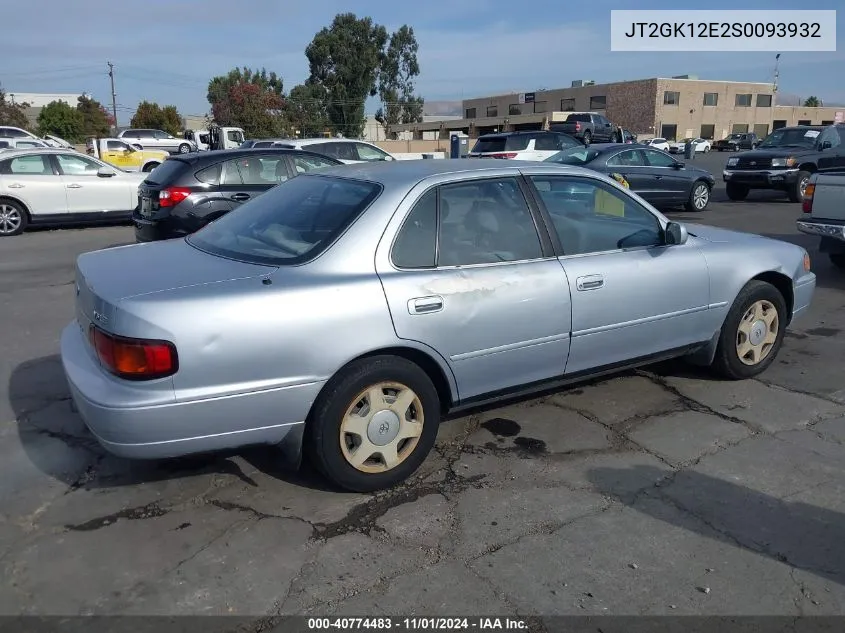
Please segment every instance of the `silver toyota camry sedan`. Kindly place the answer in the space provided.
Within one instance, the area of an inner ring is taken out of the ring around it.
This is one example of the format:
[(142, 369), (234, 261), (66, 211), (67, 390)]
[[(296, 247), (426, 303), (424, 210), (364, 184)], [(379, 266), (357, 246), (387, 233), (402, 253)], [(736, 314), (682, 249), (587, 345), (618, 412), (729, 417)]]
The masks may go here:
[(558, 165), (465, 159), (362, 164), (331, 168), (289, 180), (185, 239), (107, 249), (79, 256), (76, 274), (76, 319), (62, 332), (61, 355), (76, 406), (92, 432), (109, 452), (132, 458), (160, 458), (258, 444), (278, 445), (281, 458), (297, 464), (303, 449), (330, 481), (348, 490), (369, 491), (392, 486), (412, 475), (432, 448), (443, 414), (658, 360), (682, 356), (713, 369), (728, 380), (755, 376), (772, 364), (791, 321), (808, 308), (816, 283), (806, 251), (798, 246), (753, 235), (669, 221), (638, 196), (596, 172)]

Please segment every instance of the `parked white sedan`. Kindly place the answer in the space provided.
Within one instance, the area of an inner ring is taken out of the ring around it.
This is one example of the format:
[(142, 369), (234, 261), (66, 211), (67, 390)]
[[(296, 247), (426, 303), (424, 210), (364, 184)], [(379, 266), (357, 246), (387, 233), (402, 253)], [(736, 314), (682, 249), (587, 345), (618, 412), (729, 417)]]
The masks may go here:
[(137, 188), (148, 174), (126, 172), (93, 158), (72, 150), (48, 149), (8, 150), (0, 154), (0, 237), (20, 234), (30, 225), (59, 225), (129, 219), (138, 202)]
[(645, 142), (645, 144), (651, 147), (668, 152), (670, 151), (670, 145), (666, 138), (656, 137), (658, 138), (652, 138)]
[(670, 153), (684, 153), (686, 144), (688, 141), (693, 143), (694, 148), (695, 153), (708, 153), (711, 149), (711, 144), (709, 140), (698, 138), (685, 138), (678, 141), (672, 142), (669, 149)]

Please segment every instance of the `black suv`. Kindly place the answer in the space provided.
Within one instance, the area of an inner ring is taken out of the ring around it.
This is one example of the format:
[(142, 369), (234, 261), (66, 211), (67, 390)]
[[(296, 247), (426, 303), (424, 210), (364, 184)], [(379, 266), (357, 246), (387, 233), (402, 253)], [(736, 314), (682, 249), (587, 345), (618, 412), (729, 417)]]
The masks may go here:
[(237, 207), (244, 202), (260, 195), (274, 186), (304, 172), (342, 164), (339, 160), (306, 151), (274, 148), (260, 149), (238, 149), (202, 152), (170, 157), (148, 175), (139, 188), (139, 204), (132, 217), (137, 241), (144, 242), (181, 237), (194, 232)]
[(802, 202), (807, 184), (812, 173), (832, 169), (842, 169), (845, 165), (845, 125), (825, 126), (800, 126), (779, 128), (766, 137), (754, 150), (741, 153), (728, 159), (723, 174), (727, 195), (732, 200), (744, 200), (751, 189), (767, 189), (785, 191), (792, 202)]
[(723, 139), (716, 141), (712, 144), (712, 148), (718, 151), (733, 151), (755, 149), (761, 141), (756, 133), (734, 133)]

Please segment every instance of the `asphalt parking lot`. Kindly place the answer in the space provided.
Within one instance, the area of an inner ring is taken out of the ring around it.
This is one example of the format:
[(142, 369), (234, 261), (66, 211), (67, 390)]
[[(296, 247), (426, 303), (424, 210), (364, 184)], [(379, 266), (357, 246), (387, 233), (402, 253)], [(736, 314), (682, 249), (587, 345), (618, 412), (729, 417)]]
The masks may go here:
[[(298, 474), (283, 470), (271, 449), (154, 463), (125, 461), (106, 455), (93, 441), (72, 408), (57, 353), (59, 332), (73, 317), (73, 265), (78, 253), (132, 241), (132, 230), (126, 226), (33, 232), (0, 242), (0, 459), (3, 475), (0, 479), (0, 614), (225, 614), (249, 616), (266, 628), (267, 616), (290, 614), (688, 615), (834, 615), (845, 611), (845, 275), (815, 251), (815, 240), (797, 233), (793, 223), (801, 208), (778, 195), (754, 192), (745, 203), (728, 202), (720, 181), (704, 214), (668, 213), (677, 219), (760, 233), (808, 247), (819, 284), (811, 312), (793, 326), (778, 360), (760, 380), (724, 383), (677, 363), (655, 366), (444, 423), (435, 451), (415, 478), (400, 488), (374, 495), (338, 493), (306, 468)], [(720, 180), (726, 153), (696, 159)]]

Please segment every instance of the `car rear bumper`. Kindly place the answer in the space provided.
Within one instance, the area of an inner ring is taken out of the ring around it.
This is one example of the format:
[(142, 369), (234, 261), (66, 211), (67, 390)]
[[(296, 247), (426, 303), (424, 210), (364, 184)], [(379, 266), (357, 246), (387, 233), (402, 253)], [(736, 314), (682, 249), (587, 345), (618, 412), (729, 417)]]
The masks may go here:
[(797, 229), (801, 232), (806, 234), (815, 235), (825, 238), (830, 238), (842, 241), (845, 241), (845, 223), (841, 224), (829, 223), (823, 221), (809, 220), (798, 220), (796, 223)]
[(752, 188), (785, 189), (795, 184), (798, 178), (798, 169), (783, 169), (779, 170), (775, 169), (755, 170), (731, 170), (725, 169), (723, 172), (723, 181), (742, 185)]
[(813, 272), (808, 272), (794, 282), (793, 287), (793, 308), (791, 318), (793, 320), (807, 311), (809, 307), (813, 297), (816, 285), (816, 276)]
[(259, 444), (283, 444), (295, 437), (297, 453), (304, 423), (309, 409), (325, 382), (316, 382), (288, 387), (177, 403), (174, 397), (163, 402), (160, 394), (155, 401), (141, 383), (119, 380), (105, 373), (90, 353), (78, 323), (74, 320), (61, 334), (61, 357), (73, 401), (87, 427), (106, 450), (118, 456), (140, 459), (156, 459), (235, 448)]
[(132, 214), (131, 220), (134, 226), (136, 242), (148, 242), (183, 237), (191, 233), (169, 217), (158, 219), (150, 219), (142, 217), (137, 211)]

